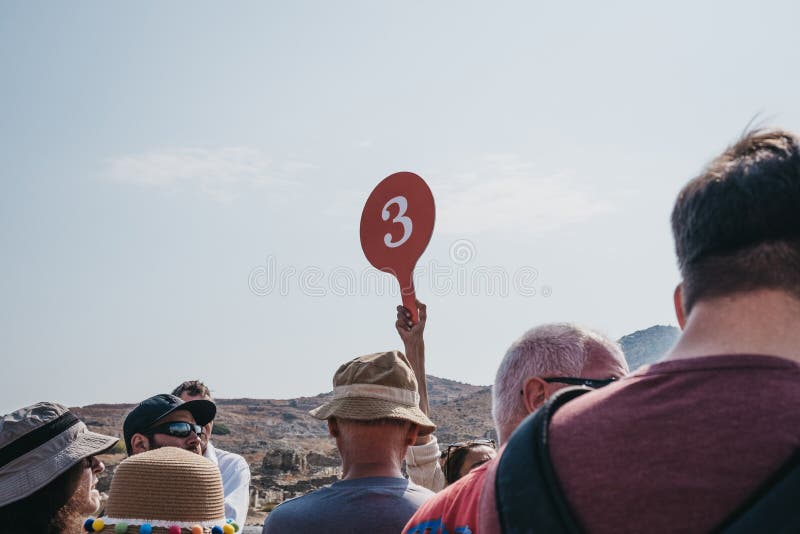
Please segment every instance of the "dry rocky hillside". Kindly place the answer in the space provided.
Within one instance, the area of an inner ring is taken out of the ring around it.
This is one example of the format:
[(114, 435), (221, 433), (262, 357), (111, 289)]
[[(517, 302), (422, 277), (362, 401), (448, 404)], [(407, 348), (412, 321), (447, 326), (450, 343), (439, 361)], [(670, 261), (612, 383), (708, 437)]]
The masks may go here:
[[(242, 454), (250, 464), (253, 477), (251, 491), (258, 499), (253, 514), (256, 518), (259, 510), (265, 510), (287, 498), (299, 495), (335, 481), (340, 473), (340, 460), (333, 441), (328, 436), (326, 423), (313, 418), (307, 413), (331, 397), (331, 392), (315, 396), (283, 400), (261, 399), (217, 399), (218, 412), (213, 439), (215, 446)], [(490, 398), (488, 386), (476, 386), (428, 376), (429, 393), (433, 419), (440, 422), (439, 436), (444, 443), (468, 437), (490, 435), (492, 424), (489, 412)], [(124, 417), (135, 406), (131, 404), (98, 404), (72, 409), (92, 430), (121, 437)], [(102, 491), (107, 491), (115, 467), (125, 457), (123, 444), (119, 444), (116, 454), (106, 455), (103, 459), (107, 467), (98, 486)]]
[[(283, 400), (261, 399), (217, 399), (218, 411), (213, 439), (216, 446), (243, 455), (250, 464), (253, 477), (251, 491), (256, 496), (251, 511), (254, 523), (263, 518), (264, 512), (283, 500), (307, 492), (336, 480), (340, 471), (340, 461), (332, 439), (328, 437), (326, 424), (309, 416), (307, 412), (332, 396), (329, 392), (315, 396)], [(438, 426), (436, 435), (442, 448), (449, 443), (477, 437), (495, 437), (490, 411), (491, 395), (489, 386), (475, 386), (428, 375), (431, 418)], [(668, 349), (677, 337), (677, 328), (657, 326), (626, 336), (620, 340), (624, 350), (631, 353), (631, 370), (656, 360)], [(134, 406), (129, 404), (98, 404), (72, 409), (93, 430), (121, 437), (123, 418)], [(99, 485), (101, 491), (106, 491), (115, 467), (125, 456), (123, 445), (118, 452), (103, 458), (108, 468)]]

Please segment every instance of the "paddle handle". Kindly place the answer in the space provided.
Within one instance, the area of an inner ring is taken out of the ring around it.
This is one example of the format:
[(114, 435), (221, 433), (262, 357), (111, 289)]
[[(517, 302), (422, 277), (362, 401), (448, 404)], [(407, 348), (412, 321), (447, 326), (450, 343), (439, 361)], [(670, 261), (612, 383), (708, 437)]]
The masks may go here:
[(409, 294), (402, 294), (402, 302), (405, 307), (410, 311), (411, 315), (411, 320), (413, 324), (417, 324), (419, 320), (415, 294), (412, 286), (412, 292)]
[(400, 286), (403, 306), (407, 308), (411, 314), (411, 320), (413, 324), (417, 324), (419, 321), (413, 277), (413, 267), (406, 272), (399, 272), (395, 274)]

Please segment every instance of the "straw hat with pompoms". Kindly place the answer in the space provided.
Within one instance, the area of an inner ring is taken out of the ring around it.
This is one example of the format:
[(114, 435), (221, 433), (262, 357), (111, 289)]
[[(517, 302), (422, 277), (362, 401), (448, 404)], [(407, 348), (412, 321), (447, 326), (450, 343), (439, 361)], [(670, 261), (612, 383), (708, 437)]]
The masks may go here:
[(212, 462), (197, 454), (174, 447), (164, 447), (132, 456), (120, 463), (112, 479), (108, 503), (105, 517), (87, 519), (84, 524), (84, 531), (120, 534), (232, 534), (239, 531), (239, 525), (225, 518), (223, 489), (219, 470)]

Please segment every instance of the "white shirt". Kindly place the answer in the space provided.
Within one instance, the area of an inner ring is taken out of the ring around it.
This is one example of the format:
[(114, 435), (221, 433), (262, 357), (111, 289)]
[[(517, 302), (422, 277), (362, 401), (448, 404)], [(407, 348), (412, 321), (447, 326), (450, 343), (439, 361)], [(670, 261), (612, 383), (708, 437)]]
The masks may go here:
[(243, 528), (246, 522), (249, 505), (249, 495), (250, 471), (248, 464), (242, 456), (226, 451), (214, 448), (209, 440), (203, 456), (210, 460), (219, 468), (223, 485), (225, 513), (227, 519), (232, 519)]
[(443, 471), (439, 463), (440, 453), (438, 446), (438, 442), (435, 436), (431, 434), (431, 439), (428, 443), (421, 445), (408, 447), (406, 455), (407, 472), (410, 480), (416, 484), (437, 492), (441, 490), (445, 487), (446, 483)]

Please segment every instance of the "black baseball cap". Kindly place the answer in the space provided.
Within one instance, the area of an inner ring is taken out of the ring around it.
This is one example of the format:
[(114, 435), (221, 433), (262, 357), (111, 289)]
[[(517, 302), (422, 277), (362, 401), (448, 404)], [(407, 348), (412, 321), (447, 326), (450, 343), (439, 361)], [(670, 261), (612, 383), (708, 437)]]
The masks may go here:
[(132, 453), (131, 440), (132, 436), (137, 433), (144, 433), (158, 421), (172, 412), (179, 410), (189, 411), (193, 416), (197, 424), (203, 426), (212, 421), (216, 414), (216, 405), (212, 401), (201, 399), (188, 401), (184, 401), (180, 398), (170, 394), (158, 394), (143, 401), (128, 414), (124, 422), (123, 428), (124, 438), (129, 457)]

